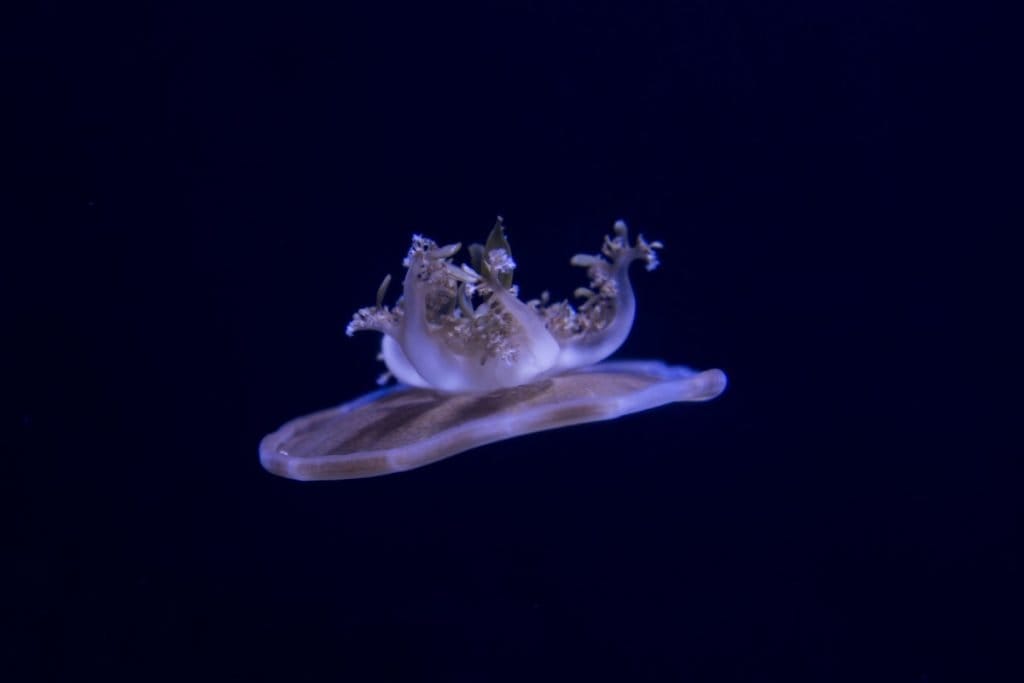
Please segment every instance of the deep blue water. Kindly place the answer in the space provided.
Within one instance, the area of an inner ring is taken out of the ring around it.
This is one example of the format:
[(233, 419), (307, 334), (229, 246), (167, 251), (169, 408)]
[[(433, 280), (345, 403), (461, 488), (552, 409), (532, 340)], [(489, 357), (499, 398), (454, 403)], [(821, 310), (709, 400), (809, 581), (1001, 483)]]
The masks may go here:
[[(1009, 449), (988, 444), (976, 418), (974, 376), (962, 358), (974, 251), (966, 220), (979, 218), (969, 157), (984, 146), (985, 127), (968, 124), (989, 74), (970, 63), (987, 55), (988, 17), (942, 14), (919, 3), (729, 3), (486, 2), (464, 11), (411, 7), (139, 5), (110, 9), (52, 2), (21, 11), (4, 51), (14, 66), (11, 217), (5, 257), (11, 402), (4, 498), (14, 524), (8, 568), (17, 636), (3, 660), (18, 680), (276, 677), (281, 680), (995, 681), (1020, 675), (1020, 512)], [(300, 484), (266, 474), (257, 460), (258, 439), (293, 417), (354, 398), (374, 388), (376, 339), (342, 334), (352, 311), (371, 302), (383, 274), (396, 275), (413, 231), (447, 242), (481, 240), (499, 213), (505, 217), (524, 295), (568, 296), (581, 282), (567, 258), (596, 248), (617, 217), (666, 245), (658, 271), (633, 273), (640, 307), (633, 334), (617, 356), (725, 369), (732, 384), (721, 398), (494, 444), (414, 472), (370, 480)]]

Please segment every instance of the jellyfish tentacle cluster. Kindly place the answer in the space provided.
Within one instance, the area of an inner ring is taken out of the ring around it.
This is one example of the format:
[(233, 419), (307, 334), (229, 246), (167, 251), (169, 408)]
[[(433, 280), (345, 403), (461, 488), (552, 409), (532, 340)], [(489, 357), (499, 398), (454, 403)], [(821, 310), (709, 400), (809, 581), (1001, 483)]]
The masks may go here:
[(469, 247), (472, 264), (455, 265), (453, 259), (462, 245), (442, 245), (417, 234), (403, 263), (406, 268), (402, 296), (393, 307), (384, 305), (381, 291), (376, 306), (359, 309), (348, 326), (347, 335), (366, 329), (384, 334), (381, 355), (390, 373), (405, 384), (452, 393), (485, 391), (522, 385), (544, 377), (599, 362), (619, 348), (629, 334), (635, 314), (635, 298), (629, 278), (629, 264), (641, 259), (651, 271), (658, 265), (656, 251), (662, 244), (646, 241), (640, 236), (631, 245), (625, 223), (619, 220), (614, 226), (614, 236), (606, 237), (600, 255), (580, 254), (572, 257), (571, 264), (585, 268), (591, 283), (575, 292), (584, 302), (577, 308), (564, 301), (549, 304), (545, 298), (522, 302), (512, 278), (515, 265), (500, 216), (485, 244)]

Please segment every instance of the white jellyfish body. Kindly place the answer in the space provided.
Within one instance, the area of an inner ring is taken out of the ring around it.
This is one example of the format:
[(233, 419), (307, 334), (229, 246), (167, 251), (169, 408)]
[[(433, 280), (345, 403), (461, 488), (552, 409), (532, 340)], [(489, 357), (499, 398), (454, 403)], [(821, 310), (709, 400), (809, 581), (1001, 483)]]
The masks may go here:
[(704, 401), (718, 396), (726, 386), (726, 376), (721, 370), (696, 371), (655, 361), (601, 363), (627, 340), (637, 309), (628, 271), (632, 261), (643, 260), (650, 271), (657, 267), (658, 242), (647, 243), (641, 235), (630, 245), (625, 222), (615, 222), (613, 236), (606, 237), (600, 255), (575, 255), (570, 263), (586, 269), (591, 285), (575, 292), (582, 301), (578, 308), (564, 301), (549, 304), (546, 292), (541, 298), (523, 302), (511, 280), (515, 265), (500, 216), (485, 244), (469, 246), (470, 263), (457, 266), (452, 262), (461, 245), (443, 246), (416, 234), (405, 261), (402, 297), (391, 307), (383, 304), (390, 276), (379, 287), (376, 305), (358, 310), (348, 326), (347, 334), (368, 330), (383, 333), (380, 358), (388, 369), (381, 382), (394, 377), (399, 385), (288, 423), (262, 440), (259, 454), (265, 468), (278, 475), (301, 480), (361, 478), (412, 469), (483, 444), (541, 430), (616, 417), (676, 401)]

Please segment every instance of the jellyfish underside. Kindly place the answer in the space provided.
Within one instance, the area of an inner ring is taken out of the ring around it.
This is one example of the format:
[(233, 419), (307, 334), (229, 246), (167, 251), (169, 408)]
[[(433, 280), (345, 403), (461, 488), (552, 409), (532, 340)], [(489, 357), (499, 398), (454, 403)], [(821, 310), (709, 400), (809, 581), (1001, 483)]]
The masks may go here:
[(400, 383), (331, 409), (292, 420), (262, 440), (259, 453), (263, 466), (274, 474), (298, 480), (347, 479), (369, 477), (414, 469), (488, 443), (544, 430), (617, 417), (674, 402), (710, 400), (725, 390), (726, 376), (719, 370), (696, 371), (655, 361), (600, 362), (619, 347), (628, 335), (636, 309), (627, 271), (632, 260), (645, 260), (649, 271), (658, 265), (654, 252), (661, 244), (644, 242), (642, 235), (630, 246), (623, 222), (615, 224), (615, 238), (606, 238), (601, 256), (577, 255), (571, 263), (587, 268), (591, 286), (576, 293), (585, 300), (578, 310), (564, 301), (548, 305), (547, 296), (523, 303), (510, 277), (515, 266), (500, 217), (485, 245), (470, 246), (473, 265), (451, 265), (459, 245), (440, 246), (417, 235), (408, 256), (402, 296), (392, 308), (382, 304), (389, 277), (379, 290), (377, 305), (357, 311), (347, 333), (368, 330), (384, 333), (381, 357), (389, 370), (381, 381), (394, 376)]

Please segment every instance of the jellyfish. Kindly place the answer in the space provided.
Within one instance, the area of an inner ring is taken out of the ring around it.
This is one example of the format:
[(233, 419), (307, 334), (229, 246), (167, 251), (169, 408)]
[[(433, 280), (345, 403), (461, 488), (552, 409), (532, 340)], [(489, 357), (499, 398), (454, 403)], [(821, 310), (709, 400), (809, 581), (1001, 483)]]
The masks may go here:
[(606, 361), (627, 339), (637, 310), (628, 270), (635, 260), (644, 263), (648, 272), (658, 266), (657, 252), (663, 245), (639, 235), (631, 244), (625, 222), (617, 220), (598, 254), (576, 254), (569, 263), (586, 270), (590, 286), (576, 289), (576, 307), (565, 300), (552, 302), (547, 292), (523, 302), (512, 278), (516, 265), (500, 216), (485, 243), (468, 246), (469, 263), (454, 264), (461, 244), (441, 245), (422, 235), (414, 235), (407, 255), (401, 295), (392, 306), (384, 304), (391, 279), (388, 275), (377, 290), (376, 305), (358, 309), (345, 331), (349, 336), (364, 330), (383, 334), (379, 358), (387, 367), (378, 384), (396, 383), (341, 405), (292, 420), (262, 439), (259, 449), (262, 467), (275, 474), (297, 480), (326, 480), (371, 477), (414, 469), (486, 444), (544, 430), (614, 418), (676, 402), (707, 401), (723, 393), (727, 376), (719, 369), (699, 371), (658, 361)]

